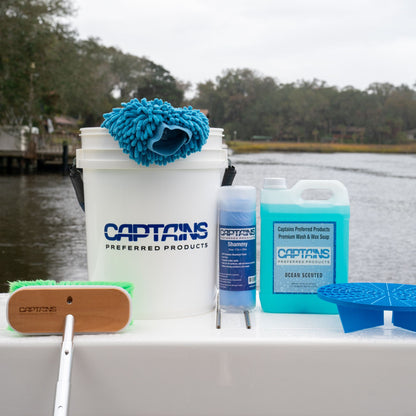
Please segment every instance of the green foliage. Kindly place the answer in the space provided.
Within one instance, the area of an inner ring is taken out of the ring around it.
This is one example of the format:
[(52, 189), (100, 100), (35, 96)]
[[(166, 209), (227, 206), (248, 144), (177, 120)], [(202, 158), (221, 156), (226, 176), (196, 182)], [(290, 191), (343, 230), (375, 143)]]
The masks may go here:
[(227, 138), (247, 140), (257, 135), (272, 136), (276, 141), (330, 141), (342, 143), (399, 143), (406, 140), (404, 131), (416, 129), (416, 92), (405, 85), (396, 87), (390, 84), (371, 84), (365, 92), (349, 87), (340, 90), (321, 81), (302, 81), (292, 84), (280, 84), (272, 78), (262, 76), (248, 69), (226, 71), (214, 81), (208, 81), (197, 86), (197, 94), (192, 105), (209, 110), (211, 125), (221, 126), (225, 128)]
[(104, 48), (108, 54), (109, 72), (112, 77), (112, 92), (117, 91), (120, 96), (117, 100), (128, 101), (133, 98), (146, 98), (150, 100), (156, 98), (160, 98), (171, 103), (173, 106), (181, 106), (184, 96), (184, 87), (162, 66), (154, 63), (146, 58), (142, 58), (129, 54), (124, 54), (120, 50), (113, 48)]
[[(84, 126), (96, 126), (102, 123), (102, 114), (133, 98), (161, 98), (178, 107), (184, 104), (184, 93), (189, 86), (178, 81), (163, 67), (146, 58), (124, 53), (117, 48), (103, 46), (98, 39), (80, 40), (72, 29), (62, 22), (73, 13), (71, 0), (0, 0), (0, 124), (42, 126), (45, 118), (60, 114), (74, 117)], [(209, 110), (211, 126), (224, 127), (227, 139), (249, 140), (254, 136), (271, 136), (275, 141), (395, 144), (407, 141), (405, 131), (416, 129), (416, 91), (405, 85), (397, 86), (387, 83), (372, 83), (365, 92), (351, 87), (340, 89), (318, 80), (281, 84), (276, 79), (259, 74), (250, 69), (227, 69), (215, 79), (197, 85), (196, 97), (191, 101), (192, 107)]]
[(20, 125), (24, 124), (42, 126), (42, 119), (59, 114), (65, 114), (75, 117), (85, 126), (99, 125), (102, 120), (102, 114), (109, 111), (123, 101), (136, 97), (161, 98), (177, 105), (182, 103), (185, 87), (175, 80), (165, 68), (146, 59), (123, 53), (118, 49), (101, 45), (98, 39), (78, 40), (76, 34), (69, 27), (62, 23), (64, 17), (70, 16), (73, 12), (70, 0), (1, 0), (0, 5), (0, 124)]
[(275, 121), (274, 100), (274, 93), (277, 88), (275, 81), (269, 77), (262, 78), (249, 69), (226, 70), (221, 77), (217, 77), (216, 84), (211, 81), (197, 85), (197, 96), (192, 103), (194, 107), (208, 109), (210, 116), (210, 125), (224, 127), (226, 131), (231, 137), (243, 139), (256, 135), (272, 135)]
[(58, 39), (63, 36), (70, 36), (70, 31), (65, 25), (58, 23), (56, 18), (64, 16), (72, 12), (66, 0), (3, 0), (0, 4), (0, 112), (2, 121), (6, 121), (10, 124), (20, 124), (24, 121), (30, 124), (35, 116), (41, 111), (41, 99), (37, 98), (53, 91), (46, 85), (50, 82), (49, 75), (49, 57), (47, 51), (51, 49)]

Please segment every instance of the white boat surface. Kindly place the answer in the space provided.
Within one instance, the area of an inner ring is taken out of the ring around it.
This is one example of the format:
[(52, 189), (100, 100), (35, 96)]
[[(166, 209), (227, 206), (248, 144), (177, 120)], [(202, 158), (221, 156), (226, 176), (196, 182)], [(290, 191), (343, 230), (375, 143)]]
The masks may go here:
[[(416, 333), (392, 326), (390, 313), (386, 312), (385, 322), (383, 326), (345, 334), (338, 315), (267, 314), (259, 307), (250, 313), (252, 329), (246, 328), (243, 314), (222, 314), (222, 328), (217, 330), (215, 311), (201, 315), (182, 319), (135, 321), (121, 334), (75, 335), (70, 406), (70, 416), (124, 416), (155, 415), (208, 416), (317, 415), (322, 416), (357, 415), (414, 415), (416, 407), (416, 396), (414, 392), (416, 369)], [(58, 336), (24, 336), (7, 329), (6, 314), (7, 294), (0, 294), (0, 414), (6, 416), (45, 415), (52, 414), (62, 338)]]

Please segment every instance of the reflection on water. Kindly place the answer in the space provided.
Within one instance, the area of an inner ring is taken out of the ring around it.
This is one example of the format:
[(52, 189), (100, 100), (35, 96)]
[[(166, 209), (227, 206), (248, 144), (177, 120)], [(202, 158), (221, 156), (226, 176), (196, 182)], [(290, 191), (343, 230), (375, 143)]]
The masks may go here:
[(233, 162), (238, 169), (235, 184), (254, 184), (260, 191), (264, 177), (286, 177), (289, 188), (300, 179), (337, 179), (344, 183), (349, 191), (351, 211), (350, 234), (349, 281), (384, 281), (416, 284), (416, 155), (348, 154), (265, 153), (254, 155), (233, 155)]
[[(286, 177), (289, 187), (301, 179), (338, 179), (346, 185), (349, 191), (351, 203), (350, 242), (350, 281), (380, 281), (416, 283), (416, 217), (415, 213), (416, 199), (416, 157), (404, 155), (276, 153), (266, 153), (251, 155), (233, 155), (232, 160), (238, 171), (235, 184), (251, 184), (261, 189), (263, 178), (273, 176)], [(0, 291), (7, 291), (6, 281), (29, 278), (87, 280), (87, 269), (84, 213), (79, 207), (69, 179), (58, 174), (41, 174), (21, 176), (0, 176)]]
[(77, 203), (69, 178), (58, 174), (41, 174), (37, 175), (0, 176), (0, 269), (1, 291), (9, 290), (4, 282), (15, 280), (23, 280), (35, 278), (60, 280), (64, 279), (79, 280), (87, 280), (85, 229), (84, 214)]

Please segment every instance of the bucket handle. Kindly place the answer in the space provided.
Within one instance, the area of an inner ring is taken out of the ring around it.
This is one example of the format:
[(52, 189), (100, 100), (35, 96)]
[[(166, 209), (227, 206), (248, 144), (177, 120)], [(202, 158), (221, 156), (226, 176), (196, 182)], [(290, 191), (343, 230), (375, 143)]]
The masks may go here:
[(82, 170), (76, 168), (76, 158), (74, 158), (73, 163), (69, 168), (69, 174), (73, 187), (75, 191), (78, 202), (82, 210), (85, 212), (85, 208), (84, 189), (82, 174)]
[(223, 178), (222, 181), (221, 186), (231, 186), (233, 182), (236, 175), (236, 170), (234, 166), (232, 164), (230, 159), (228, 159), (228, 165), (224, 172)]
[[(75, 191), (78, 202), (82, 210), (85, 212), (84, 188), (82, 174), (82, 170), (76, 168), (76, 158), (74, 158), (73, 163), (69, 168), (69, 174), (73, 187)], [(230, 160), (228, 160), (228, 165), (224, 172), (222, 181), (221, 186), (231, 186), (234, 180), (236, 173), (236, 169), (232, 164)]]

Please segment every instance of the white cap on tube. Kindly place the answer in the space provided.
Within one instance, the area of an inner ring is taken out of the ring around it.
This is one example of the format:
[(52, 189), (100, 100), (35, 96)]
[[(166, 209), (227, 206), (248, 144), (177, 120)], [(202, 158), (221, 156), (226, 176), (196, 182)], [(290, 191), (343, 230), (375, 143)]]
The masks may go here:
[(224, 186), (220, 188), (219, 195), (219, 200), (220, 208), (229, 211), (247, 211), (256, 210), (256, 188), (253, 186)]

